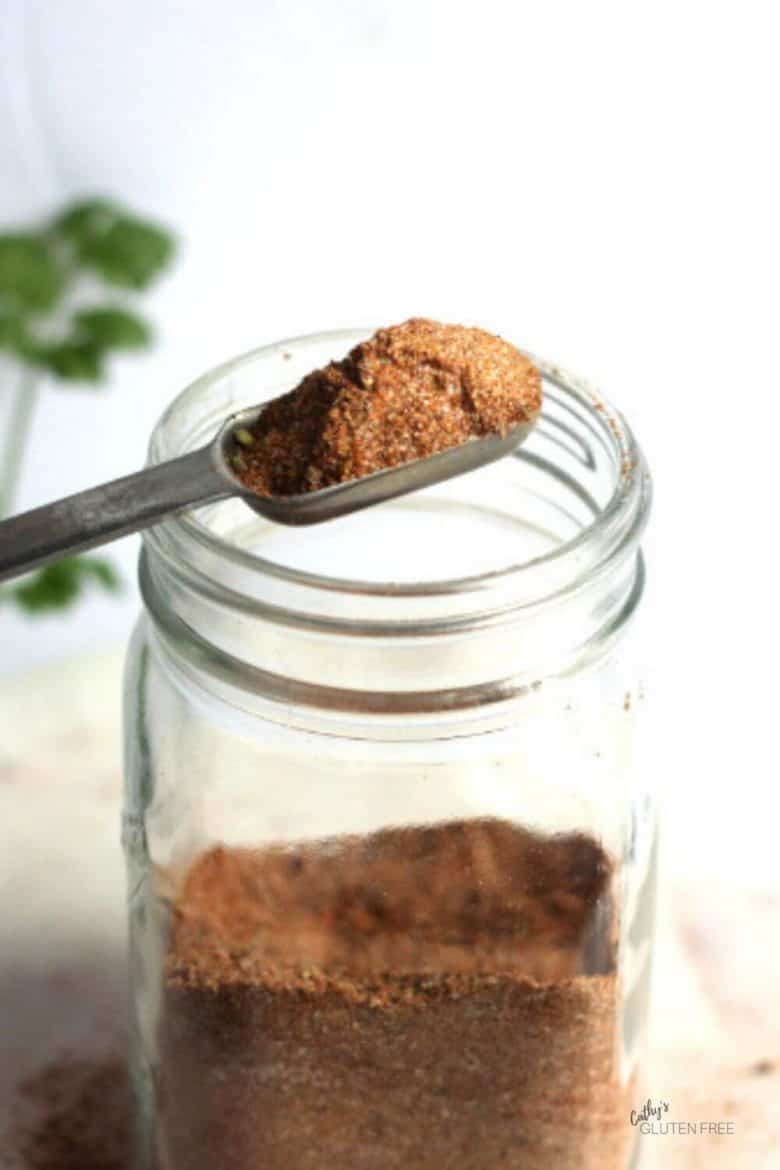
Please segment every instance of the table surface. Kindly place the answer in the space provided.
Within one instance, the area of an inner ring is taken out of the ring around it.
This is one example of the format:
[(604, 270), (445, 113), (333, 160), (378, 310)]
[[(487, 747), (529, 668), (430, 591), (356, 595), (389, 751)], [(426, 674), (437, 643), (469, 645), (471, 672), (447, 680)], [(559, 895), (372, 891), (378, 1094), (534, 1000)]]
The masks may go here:
[[(123, 1031), (125, 980), (124, 935), (124, 874), (118, 841), (120, 656), (114, 655), (47, 669), (0, 685), (0, 825), (6, 837), (0, 843), (0, 1006), (5, 1019), (0, 1067), (0, 1128), (2, 1132), (20, 1080), (60, 1054), (85, 1055), (114, 1048)], [(663, 858), (652, 1024), (651, 1096), (671, 1104), (664, 1120), (733, 1122), (733, 1133), (650, 1135), (645, 1140), (644, 1170), (779, 1170), (780, 1157), (780, 889), (743, 888), (730, 882), (726, 858), (718, 881), (674, 877), (687, 869), (669, 848)], [(0, 1150), (0, 1170), (11, 1169), (10, 1155)]]

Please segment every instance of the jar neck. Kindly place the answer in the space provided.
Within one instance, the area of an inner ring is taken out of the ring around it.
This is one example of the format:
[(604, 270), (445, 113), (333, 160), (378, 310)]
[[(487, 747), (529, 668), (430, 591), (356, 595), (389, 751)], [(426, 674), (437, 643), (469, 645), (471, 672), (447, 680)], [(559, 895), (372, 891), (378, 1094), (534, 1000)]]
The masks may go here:
[[(641, 596), (643, 578), (639, 542), (649, 507), (650, 483), (642, 454), (624, 420), (587, 385), (540, 361), (545, 383), (544, 414), (528, 443), (512, 457), (425, 497), (425, 516), (412, 498), (377, 510), (352, 537), (367, 560), (390, 556), (387, 578), (340, 579), (302, 568), (294, 556), (262, 555), (276, 534), (236, 500), (171, 519), (146, 534), (139, 573), (144, 600), (165, 649), (179, 664), (237, 698), (243, 693), (286, 706), (386, 715), (419, 714), (509, 702), (551, 677), (569, 672), (608, 652), (622, 633)], [(249, 354), (196, 383), (171, 406), (152, 438), (152, 462), (182, 454), (206, 440), (226, 413), (287, 390), (306, 371), (358, 339), (353, 334), (302, 339)], [(475, 546), (488, 529), (495, 537), (477, 574), (414, 579), (414, 560), (451, 522), (454, 539), (442, 545), (442, 557), (457, 565), (460, 534), (474, 533)], [(345, 521), (331, 523), (326, 563), (337, 567), (350, 535)], [(405, 572), (397, 577), (385, 533), (399, 532)]]

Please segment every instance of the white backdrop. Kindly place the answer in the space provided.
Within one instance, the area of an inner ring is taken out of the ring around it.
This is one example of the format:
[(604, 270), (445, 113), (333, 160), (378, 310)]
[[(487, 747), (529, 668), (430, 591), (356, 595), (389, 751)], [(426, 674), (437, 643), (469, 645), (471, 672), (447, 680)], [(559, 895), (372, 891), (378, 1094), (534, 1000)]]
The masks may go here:
[[(49, 391), (39, 414), (37, 436), (59, 435), (57, 460), (51, 461), (43, 441), (27, 460), (19, 502), (24, 507), (138, 466), (152, 422), (175, 391), (201, 371), (231, 354), (283, 335), (348, 324), (388, 323), (416, 313), (483, 325), (590, 377), (627, 412), (646, 448), (656, 476), (657, 503), (647, 544), (650, 564), (649, 629), (670, 774), (696, 790), (689, 831), (708, 832), (715, 823), (754, 835), (754, 806), (742, 801), (738, 821), (729, 820), (729, 793), (735, 786), (764, 801), (774, 775), (774, 675), (778, 638), (775, 571), (778, 276), (780, 257), (775, 6), (768, 3), (659, 0), (655, 3), (385, 0), (2, 0), (0, 30), (0, 216), (20, 220), (77, 193), (104, 191), (174, 224), (184, 240), (179, 264), (150, 304), (163, 334), (153, 355), (119, 364), (111, 391)], [(0, 669), (7, 671), (124, 638), (135, 604), (132, 586), (122, 602), (96, 598), (67, 620), (30, 623), (0, 614)], [(116, 553), (130, 577), (135, 545), (129, 540)]]

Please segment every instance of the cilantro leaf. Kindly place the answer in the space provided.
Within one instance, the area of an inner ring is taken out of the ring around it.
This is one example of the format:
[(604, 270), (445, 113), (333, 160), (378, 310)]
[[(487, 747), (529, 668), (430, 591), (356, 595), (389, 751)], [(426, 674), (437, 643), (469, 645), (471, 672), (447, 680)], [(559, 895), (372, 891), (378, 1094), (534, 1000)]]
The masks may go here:
[(75, 329), (83, 338), (104, 349), (114, 348), (125, 349), (138, 348), (148, 345), (151, 339), (151, 330), (145, 321), (139, 316), (124, 309), (110, 307), (85, 310), (77, 314), (74, 319)]
[(12, 233), (0, 235), (0, 303), (19, 312), (43, 312), (53, 307), (59, 298), (64, 284), (64, 275), (52, 251), (47, 245), (44, 239), (31, 233)]
[(33, 354), (34, 345), (22, 318), (16, 314), (0, 312), (0, 350), (7, 350), (23, 360), (29, 360)]
[[(49, 222), (26, 231), (0, 232), (0, 347), (18, 363), (33, 367), (12, 395), (10, 452), (22, 454), (28, 437), (38, 373), (47, 372), (63, 382), (103, 382), (109, 353), (114, 350), (141, 348), (151, 341), (151, 331), (145, 320), (133, 312), (110, 303), (83, 307), (69, 315), (70, 291), (74, 291), (73, 301), (78, 305), (80, 290), (95, 286), (95, 274), (103, 283), (144, 290), (168, 263), (174, 253), (174, 238), (160, 226), (125, 211), (117, 204), (104, 198), (77, 201)], [(119, 578), (109, 562), (97, 557), (72, 557), (32, 574), (16, 586), (0, 588), (0, 603), (14, 604), (30, 615), (65, 608), (73, 604), (90, 585), (111, 591), (119, 589)], [(4, 507), (13, 496), (19, 460), (10, 458), (2, 482)]]
[(141, 221), (126, 218), (117, 221), (100, 237), (86, 242), (80, 251), (83, 262), (95, 268), (107, 283), (137, 289), (145, 289), (167, 264), (172, 252), (172, 242), (166, 233)]
[(30, 615), (50, 611), (58, 611), (69, 608), (81, 595), (90, 582), (109, 592), (117, 592), (121, 587), (120, 579), (110, 562), (102, 558), (86, 556), (68, 558), (37, 571), (32, 577), (5, 591), (5, 599), (11, 599), (21, 610)]
[(80, 243), (103, 233), (120, 213), (119, 207), (105, 199), (90, 199), (76, 202), (54, 219), (53, 229), (76, 243)]
[(106, 357), (109, 350), (139, 348), (147, 344), (152, 334), (142, 318), (126, 310), (115, 308), (96, 308), (79, 312), (72, 320), (70, 332), (65, 338), (57, 342), (38, 346), (30, 359), (63, 381), (102, 382), (106, 372)]
[(39, 347), (36, 352), (36, 362), (63, 381), (77, 381), (98, 382), (103, 379), (105, 372), (105, 355), (103, 347), (90, 340), (77, 338), (73, 340), (67, 340), (46, 346)]
[(96, 270), (108, 284), (137, 289), (145, 289), (170, 261), (174, 248), (173, 237), (158, 225), (130, 214), (116, 205), (104, 200), (89, 200), (74, 205), (55, 221), (54, 229), (67, 238), (76, 250), (82, 263)]

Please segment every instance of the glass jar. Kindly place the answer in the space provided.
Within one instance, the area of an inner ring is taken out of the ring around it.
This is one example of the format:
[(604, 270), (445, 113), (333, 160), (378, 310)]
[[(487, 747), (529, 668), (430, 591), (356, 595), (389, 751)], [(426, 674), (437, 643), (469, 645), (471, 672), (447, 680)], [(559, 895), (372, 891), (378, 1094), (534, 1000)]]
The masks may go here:
[[(142, 1170), (388, 1170), (392, 1168), (626, 1170), (637, 1154), (629, 1115), (642, 1096), (643, 1045), (653, 910), (655, 819), (642, 779), (638, 733), (643, 691), (627, 633), (644, 588), (640, 539), (651, 495), (644, 459), (623, 418), (583, 383), (544, 363), (544, 414), (527, 443), (510, 458), (419, 494), (307, 530), (276, 527), (232, 499), (169, 520), (146, 533), (139, 568), (145, 608), (129, 652), (126, 685), (126, 801), (123, 830), (128, 865), (132, 994), (132, 1063)], [(311, 369), (345, 353), (363, 334), (333, 333), (274, 345), (225, 365), (184, 392), (165, 413), (151, 440), (151, 462), (175, 457), (207, 441), (228, 413), (286, 391)]]

